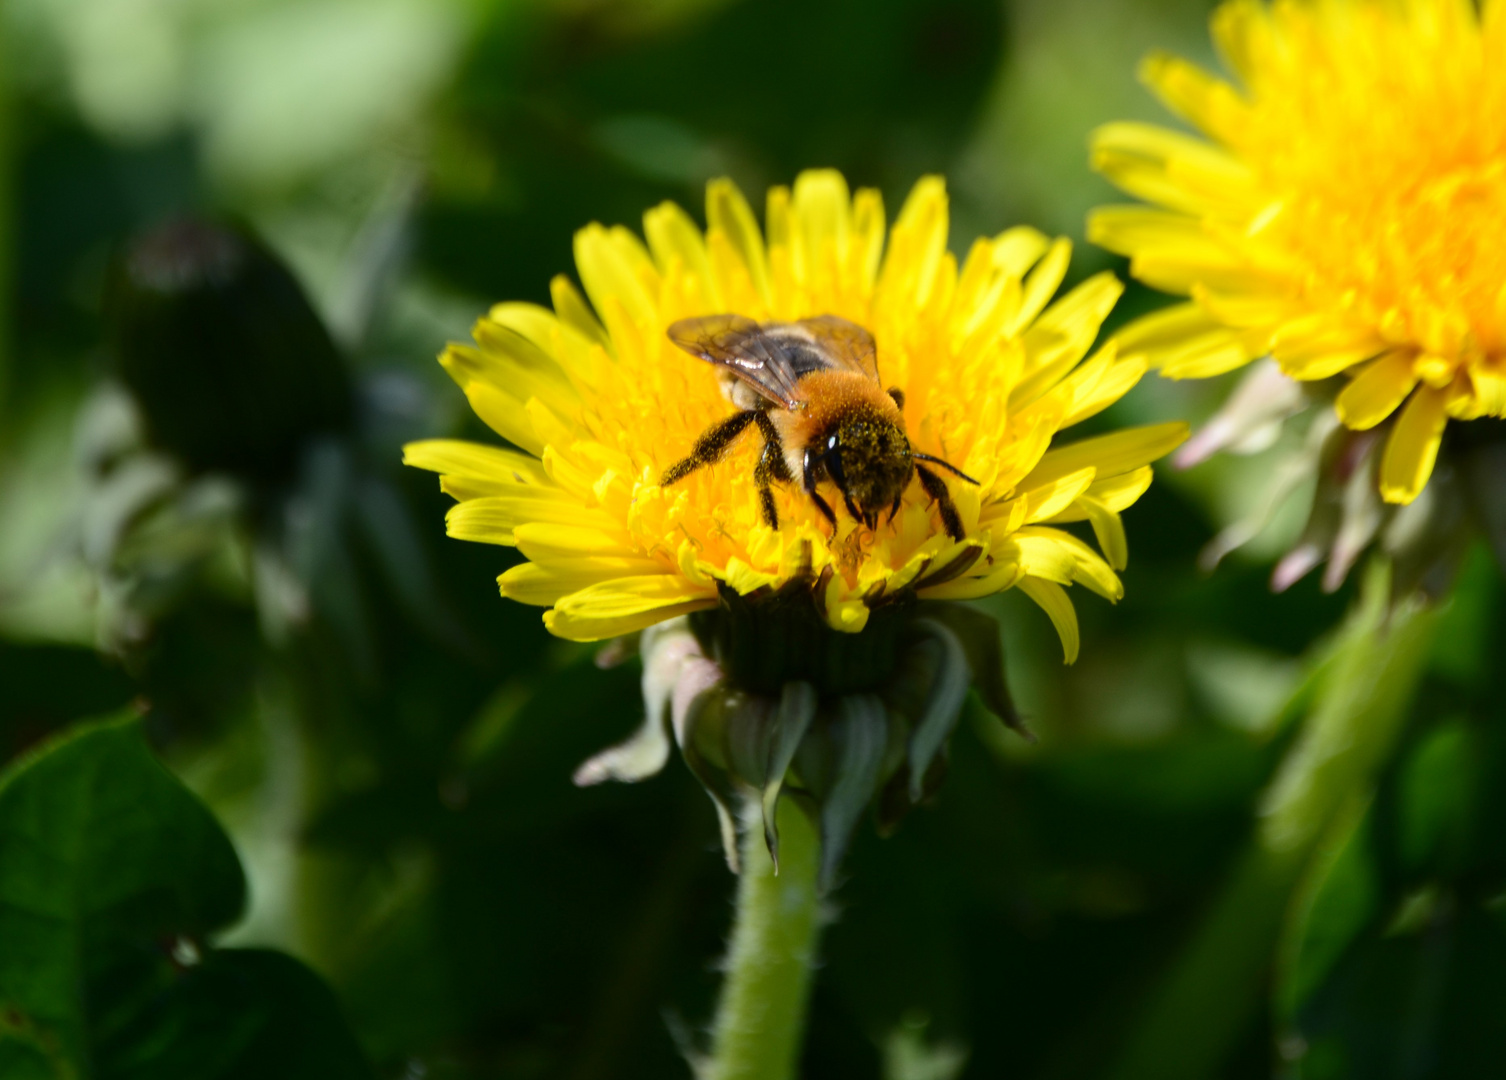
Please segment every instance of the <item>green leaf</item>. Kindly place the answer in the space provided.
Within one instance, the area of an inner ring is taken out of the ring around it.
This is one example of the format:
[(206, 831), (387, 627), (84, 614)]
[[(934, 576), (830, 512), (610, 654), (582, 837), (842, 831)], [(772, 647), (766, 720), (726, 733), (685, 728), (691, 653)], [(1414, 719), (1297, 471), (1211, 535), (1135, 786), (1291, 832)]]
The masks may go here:
[(1328, 841), (1317, 854), (1307, 880), (1299, 888), (1278, 964), (1276, 1003), (1280, 1017), (1290, 1023), (1362, 931), (1377, 917), (1381, 903), (1380, 884), (1370, 849), (1368, 802), (1361, 800), (1353, 812), (1342, 816)]
[(1403, 767), (1399, 779), (1400, 812), (1397, 838), (1403, 869), (1413, 873), (1431, 871), (1449, 874), (1458, 873), (1466, 863), (1484, 748), (1464, 720), (1452, 719), (1437, 726), (1423, 737)]
[(0, 780), (0, 1075), (55, 1080), (137, 1078), (363, 1077), (370, 1074), (327, 989), (296, 960), (252, 950), (205, 952), (205, 939), (239, 918), (245, 904), (245, 881), (233, 847), (208, 810), (153, 757), (133, 719), (86, 725), (14, 765)]
[(1361, 605), (1349, 619), (1303, 725), (1261, 800), (1255, 838), (1169, 973), (1110, 1076), (1117, 1080), (1191, 1080), (1214, 1074), (1257, 1008), (1264, 973), (1280, 943), (1293, 898), (1326, 840), (1333, 837), (1345, 813), (1369, 798), (1377, 775), (1391, 755), (1426, 664), (1436, 620), (1433, 611), (1408, 604), (1391, 609), (1389, 571), (1377, 562), (1366, 576)]

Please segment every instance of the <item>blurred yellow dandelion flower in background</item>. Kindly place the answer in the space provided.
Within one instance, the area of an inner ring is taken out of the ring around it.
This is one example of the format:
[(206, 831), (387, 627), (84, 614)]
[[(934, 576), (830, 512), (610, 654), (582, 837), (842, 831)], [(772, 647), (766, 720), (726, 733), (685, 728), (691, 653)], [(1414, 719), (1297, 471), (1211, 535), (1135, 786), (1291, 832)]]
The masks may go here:
[[(1122, 359), (1111, 345), (1083, 361), (1122, 288), (1112, 275), (1100, 273), (1051, 303), (1069, 264), (1070, 244), (1021, 227), (975, 242), (960, 268), (947, 247), (949, 203), (939, 177), (918, 182), (888, 236), (879, 193), (850, 190), (835, 171), (810, 171), (768, 195), (765, 235), (738, 188), (723, 179), (708, 185), (705, 232), (672, 202), (645, 213), (643, 242), (627, 228), (589, 225), (575, 237), (576, 265), (590, 306), (564, 275), (552, 281), (553, 311), (523, 303), (500, 303), (476, 324), (474, 345), (451, 345), (440, 359), (481, 418), (518, 450), (434, 439), (407, 446), (406, 462), (441, 473), (443, 489), (460, 501), (448, 514), (448, 532), (457, 538), (517, 546), (529, 560), (499, 578), (504, 596), (547, 607), (547, 628), (566, 639), (594, 640), (632, 632), (669, 618), (716, 605), (721, 587), (756, 597), (807, 580), (830, 627), (860, 632), (872, 607), (899, 596), (962, 600), (1018, 586), (1047, 610), (1071, 659), (1077, 651), (1077, 620), (1063, 587), (1076, 582), (1114, 601), (1128, 550), (1119, 516), (1151, 483), (1150, 464), (1186, 437), (1181, 423), (1131, 429), (1053, 449), (1053, 436), (1119, 399), (1143, 375), (1143, 358)], [(874, 335), (882, 386), (903, 390), (903, 421), (913, 448), (953, 462), (979, 484), (947, 478), (962, 526), (961, 539), (948, 535), (935, 502), (912, 480), (893, 519), (870, 528), (841, 513), (835, 532), (796, 483), (774, 485), (779, 527), (766, 524), (752, 477), (761, 446), (753, 428), (717, 463), (664, 487), (664, 470), (690, 453), (699, 435), (733, 413), (712, 367), (674, 346), (666, 330), (679, 319), (731, 312), (760, 322), (834, 315), (859, 324)], [(1057, 524), (1088, 520), (1107, 558)]]
[(1193, 299), (1140, 320), (1117, 338), (1122, 352), (1142, 352), (1170, 378), (1213, 376), (1268, 354), (1296, 380), (1348, 379), (1334, 404), (1344, 425), (1362, 431), (1394, 417), (1379, 472), (1381, 495), (1392, 503), (1411, 503), (1428, 482), (1447, 420), (1506, 415), (1506, 92), (1506, 1), (1487, 0), (1480, 14), (1469, 0), (1289, 0), (1269, 6), (1253, 0), (1233, 0), (1212, 16), (1212, 34), (1238, 88), (1175, 56), (1151, 55), (1141, 76), (1166, 105), (1212, 141), (1141, 123), (1111, 123), (1094, 134), (1094, 166), (1125, 191), (1156, 205), (1102, 207), (1089, 218), (1089, 238), (1132, 259), (1130, 272), (1151, 286)]

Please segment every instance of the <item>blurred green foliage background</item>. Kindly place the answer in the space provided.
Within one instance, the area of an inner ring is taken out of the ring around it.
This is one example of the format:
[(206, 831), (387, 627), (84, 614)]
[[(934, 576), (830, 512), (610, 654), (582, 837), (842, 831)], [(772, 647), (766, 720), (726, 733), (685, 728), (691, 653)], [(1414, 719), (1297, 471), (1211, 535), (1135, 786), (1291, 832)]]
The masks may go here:
[[(589, 220), (631, 224), (665, 197), (699, 213), (705, 181), (731, 174), (753, 198), (805, 167), (834, 165), (896, 207), (922, 173), (948, 175), (955, 247), (1019, 222), (1080, 238), (1085, 210), (1114, 196), (1086, 167), (1086, 135), (1097, 122), (1161, 114), (1132, 73), (1153, 45), (1213, 63), (1199, 0), (12, 0), (0, 13), (0, 750), (11, 759), (82, 720), (134, 709), (155, 754), (213, 813), (244, 869), (245, 904), (225, 841), (118, 726), (67, 744), (73, 767), (98, 769), (123, 808), (161, 814), (177, 845), (154, 853), (116, 846), (103, 802), (58, 835), (26, 831), (36, 805), (72, 806), (62, 781), (29, 771), (0, 795), (0, 901), (13, 904), (47, 874), (16, 854), (28, 843), (92, 845), (66, 889), (169, 888), (186, 906), (77, 924), (94, 957), (73, 1032), (95, 1076), (337, 1076), (607, 1079), (682, 1076), (711, 1010), (734, 884), (718, 853), (711, 806), (681, 765), (638, 787), (572, 788), (573, 766), (637, 726), (636, 665), (603, 670), (494, 589), (513, 552), (446, 540), (434, 478), (398, 465), (404, 439), (448, 433), (491, 441), (432, 358), (495, 299), (547, 300), (548, 278), (571, 267), (571, 233)], [(1506, 1059), (1506, 717), (1500, 572), (1478, 552), (1439, 622), (1394, 750), (1294, 887), (1260, 896), (1242, 919), (1276, 928), (1253, 968), (1195, 932), (1249, 849), (1262, 794), (1301, 724), (1354, 590), (1268, 592), (1269, 557), (1301, 527), (1297, 508), (1210, 576), (1195, 561), (1216, 528), (1247, 511), (1278, 448), (1161, 477), (1126, 518), (1133, 555), (1118, 608), (1082, 595), (1083, 660), (1068, 670), (1046, 617), (1012, 593), (985, 605), (1004, 622), (1013, 691), (1040, 741), (1031, 746), (977, 715), (960, 728), (941, 797), (887, 839), (860, 832), (831, 906), (804, 1064), (805, 1076), (919, 1080), (1184, 1075), (1175, 1038), (1149, 1073), (1128, 1056), (1168, 975), (1189, 963), (1227, 974), (1176, 1020), (1192, 1033), (1232, 1016), (1210, 1077), (1487, 1077)], [(131, 238), (185, 214), (241, 223), (292, 269), (328, 335), (328, 379), (300, 360), (249, 384), (238, 374), (246, 331), (225, 332), (151, 403), (125, 392), (114, 281)], [(235, 440), (255, 393), (295, 416), (296, 457), (277, 467), (211, 468), (159, 435), (174, 412)], [(1096, 424), (1205, 417), (1228, 388), (1149, 380)], [(40, 1077), (70, 1053), (0, 1014), (0, 1073)], [(0, 919), (0, 1000), (42, 991), (15, 942), (40, 930)], [(1079, 246), (1073, 279), (1114, 264), (1104, 253)], [(1132, 286), (1115, 321), (1162, 301)], [(199, 1011), (160, 1003), (185, 978)], [(317, 384), (351, 405), (309, 412)], [(225, 1050), (211, 1067), (184, 1031)]]

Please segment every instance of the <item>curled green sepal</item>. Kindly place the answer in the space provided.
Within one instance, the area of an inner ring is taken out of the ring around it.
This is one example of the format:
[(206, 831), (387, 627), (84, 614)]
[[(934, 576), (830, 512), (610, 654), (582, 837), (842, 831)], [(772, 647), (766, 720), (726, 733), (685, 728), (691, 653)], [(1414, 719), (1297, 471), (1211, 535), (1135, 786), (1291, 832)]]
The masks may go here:
[(983, 706), (1008, 727), (1029, 741), (1034, 742), (1036, 738), (1026, 725), (1015, 706), (1008, 688), (1005, 659), (998, 622), (992, 617), (968, 605), (957, 603), (939, 603), (923, 607), (925, 620), (942, 624), (955, 634), (963, 649), (972, 678), (972, 686)]
[(727, 763), (732, 782), (753, 789), (761, 806), (765, 841), (776, 872), (778, 868), (778, 833), (775, 812), (787, 770), (817, 711), (818, 697), (814, 687), (804, 680), (784, 683), (778, 702), (753, 694), (727, 716), (724, 734)]
[(768, 711), (768, 703), (758, 698), (714, 686), (695, 694), (682, 710), (675, 708), (675, 731), (684, 761), (710, 797), (717, 812), (721, 839), (727, 865), (734, 874), (742, 872), (736, 820), (738, 792), (728, 768), (726, 734), (729, 727), (744, 728), (758, 723), (758, 714)]
[(675, 726), (684, 759), (716, 805), (728, 864), (737, 872), (739, 857), (735, 825), (741, 799), (748, 798), (760, 803), (765, 841), (777, 871), (778, 859), (778, 835), (775, 814), (787, 771), (817, 712), (818, 698), (809, 682), (786, 683), (779, 699), (712, 686), (699, 694)]
[(698, 680), (697, 691), (720, 679), (720, 671), (707, 671), (696, 640), (681, 619), (651, 627), (643, 632), (641, 646), (644, 668), (641, 682), (645, 708), (645, 720), (633, 735), (593, 756), (579, 766), (572, 778), (577, 786), (590, 786), (610, 779), (624, 782), (636, 782), (658, 773), (667, 761), (673, 745), (671, 738), (671, 706), (682, 679)]
[(923, 618), (916, 620), (915, 626), (920, 638), (911, 652), (927, 654), (933, 673), (923, 711), (914, 724), (908, 740), (909, 796), (912, 803), (920, 803), (925, 791), (925, 777), (936, 755), (954, 729), (972, 679), (972, 673), (963, 647), (957, 636), (939, 620)]
[(800, 779), (818, 802), (821, 850), (820, 887), (824, 892), (830, 888), (856, 825), (878, 787), (891, 741), (891, 726), (894, 722), (883, 700), (877, 694), (849, 694), (839, 698), (833, 715), (823, 717), (800, 744), (794, 763)]
[(814, 687), (805, 681), (785, 683), (776, 716), (775, 727), (769, 746), (769, 766), (763, 786), (761, 800), (765, 840), (777, 875), (779, 866), (779, 838), (777, 822), (777, 805), (786, 774), (797, 750), (817, 712), (818, 698)]

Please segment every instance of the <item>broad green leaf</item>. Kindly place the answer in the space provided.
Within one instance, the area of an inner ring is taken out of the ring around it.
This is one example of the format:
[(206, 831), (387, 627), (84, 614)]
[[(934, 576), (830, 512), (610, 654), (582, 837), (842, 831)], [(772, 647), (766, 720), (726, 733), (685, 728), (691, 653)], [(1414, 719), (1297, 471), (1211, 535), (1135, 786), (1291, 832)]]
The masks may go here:
[(14, 764), (0, 780), (0, 1076), (70, 1080), (137, 1080), (361, 1077), (370, 1075), (330, 993), (314, 975), (290, 957), (250, 950), (210, 951), (208, 936), (237, 920), (245, 904), (245, 880), (232, 845), (207, 809), (153, 757), (133, 719), (86, 725)]

